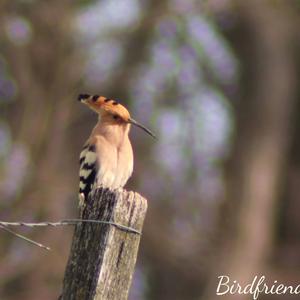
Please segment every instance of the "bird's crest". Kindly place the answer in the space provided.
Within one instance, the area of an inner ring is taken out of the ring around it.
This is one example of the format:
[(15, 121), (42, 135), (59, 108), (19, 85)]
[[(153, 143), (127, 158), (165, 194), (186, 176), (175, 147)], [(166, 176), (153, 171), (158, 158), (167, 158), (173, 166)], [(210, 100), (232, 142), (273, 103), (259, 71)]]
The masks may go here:
[(98, 112), (99, 109), (102, 110), (106, 111), (114, 115), (118, 115), (120, 117), (125, 121), (128, 121), (130, 118), (130, 114), (129, 112), (123, 105), (116, 101), (102, 96), (96, 95), (80, 94), (78, 98), (79, 101), (85, 103), (91, 108)]

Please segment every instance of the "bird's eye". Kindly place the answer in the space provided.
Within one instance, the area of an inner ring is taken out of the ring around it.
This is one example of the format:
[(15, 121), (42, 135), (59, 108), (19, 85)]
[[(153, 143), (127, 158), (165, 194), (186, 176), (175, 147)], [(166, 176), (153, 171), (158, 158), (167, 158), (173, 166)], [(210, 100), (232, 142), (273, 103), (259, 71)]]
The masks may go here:
[(119, 116), (117, 115), (113, 115), (113, 118), (116, 120), (120, 119), (119, 118)]
[(96, 102), (99, 97), (99, 95), (95, 95), (92, 97), (92, 101), (95, 102)]

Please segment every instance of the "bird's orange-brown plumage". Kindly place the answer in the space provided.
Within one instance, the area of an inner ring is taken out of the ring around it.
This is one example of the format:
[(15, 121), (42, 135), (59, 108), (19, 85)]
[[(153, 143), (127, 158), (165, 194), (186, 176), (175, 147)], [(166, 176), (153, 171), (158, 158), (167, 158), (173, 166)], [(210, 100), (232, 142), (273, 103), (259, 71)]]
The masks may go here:
[(133, 153), (131, 144), (128, 136), (131, 124), (138, 126), (154, 137), (154, 135), (146, 128), (131, 118), (127, 109), (122, 105), (116, 101), (97, 95), (92, 96), (84, 94), (77, 99), (85, 104), (99, 115), (98, 121), (86, 143), (80, 155), (80, 194), (83, 198), (87, 198), (94, 185), (114, 189), (122, 187), (126, 184), (133, 171)]

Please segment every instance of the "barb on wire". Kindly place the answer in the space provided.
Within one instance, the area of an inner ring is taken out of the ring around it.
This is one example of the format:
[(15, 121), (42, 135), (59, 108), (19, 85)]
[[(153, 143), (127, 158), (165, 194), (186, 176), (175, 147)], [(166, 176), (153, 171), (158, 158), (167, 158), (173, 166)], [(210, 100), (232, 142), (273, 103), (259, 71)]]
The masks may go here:
[(2, 222), (0, 224), (0, 228), (12, 234), (13, 235), (26, 241), (41, 248), (45, 249), (49, 251), (51, 250), (50, 247), (48, 247), (44, 245), (26, 237), (23, 235), (17, 233), (6, 227), (8, 226), (1, 224)]

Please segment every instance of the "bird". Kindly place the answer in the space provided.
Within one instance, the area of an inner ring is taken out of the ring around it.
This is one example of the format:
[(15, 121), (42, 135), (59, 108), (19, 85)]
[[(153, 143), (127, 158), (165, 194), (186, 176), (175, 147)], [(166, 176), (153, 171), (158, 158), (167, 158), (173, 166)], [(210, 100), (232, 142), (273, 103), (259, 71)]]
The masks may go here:
[(80, 94), (77, 99), (79, 101), (98, 114), (98, 121), (82, 149), (79, 160), (80, 167), (79, 174), (79, 206), (84, 205), (87, 200), (90, 193), (95, 186), (100, 187), (113, 189), (123, 188), (132, 174), (134, 161), (133, 151), (129, 137), (129, 132), (132, 124), (139, 127), (155, 139), (157, 137), (147, 128), (138, 122), (131, 118), (129, 111), (120, 103), (112, 99), (97, 95)]

